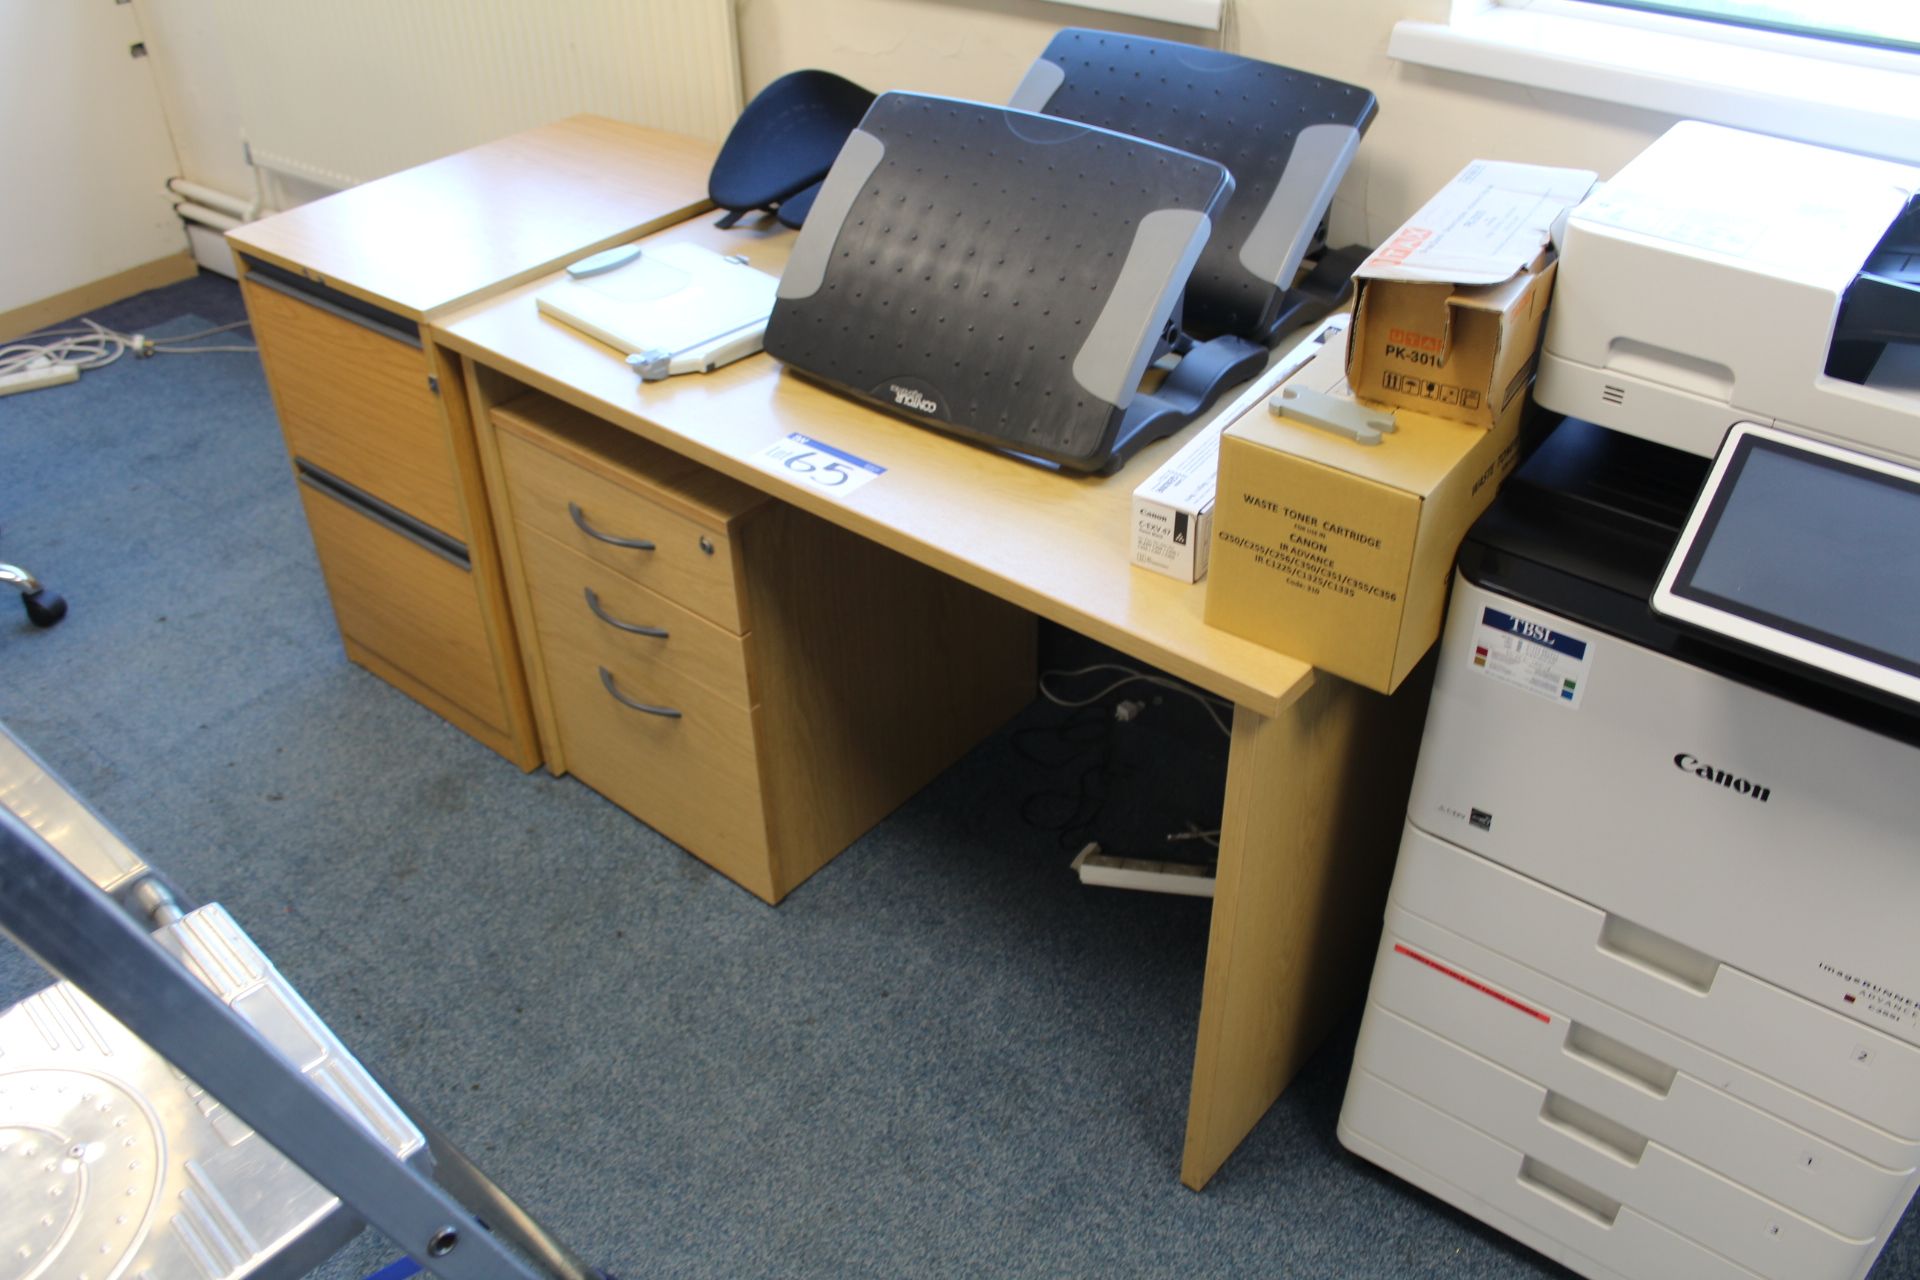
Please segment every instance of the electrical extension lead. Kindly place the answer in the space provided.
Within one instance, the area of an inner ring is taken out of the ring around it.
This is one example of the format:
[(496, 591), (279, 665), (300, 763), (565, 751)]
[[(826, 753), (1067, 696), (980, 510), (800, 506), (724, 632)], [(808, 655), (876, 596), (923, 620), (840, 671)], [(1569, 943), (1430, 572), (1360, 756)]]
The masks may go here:
[[(1219, 714), (1223, 710), (1231, 710), (1233, 704), (1229, 700), (1206, 693), (1179, 680), (1142, 671), (1119, 664), (1099, 663), (1072, 670), (1053, 670), (1042, 673), (1037, 682), (1038, 690), (1045, 699), (1061, 707), (1078, 708), (1093, 704), (1110, 694), (1133, 683), (1145, 683), (1191, 698), (1205, 709), (1217, 728), (1231, 738), (1230, 724)], [(1121, 676), (1091, 696), (1070, 700), (1048, 686), (1049, 679), (1081, 676), (1098, 672), (1117, 672)], [(1117, 707), (1114, 719), (1124, 722), (1139, 714), (1123, 715)]]
[(1015, 730), (1011, 744), (1018, 755), (1051, 774), (1072, 769), (1075, 775), (1066, 782), (1029, 793), (1019, 804), (1019, 816), (1030, 827), (1053, 834), (1061, 850), (1074, 850), (1108, 801), (1117, 724), (1108, 710), (1094, 705), (1073, 710), (1059, 726), (1028, 726)]
[(1109, 856), (1103, 853), (1098, 843), (1088, 842), (1070, 865), (1085, 885), (1208, 898), (1214, 897), (1215, 877), (1209, 869), (1189, 863), (1167, 862)]
[(1168, 833), (1165, 838), (1168, 843), (1179, 843), (1191, 841), (1200, 841), (1217, 850), (1219, 846), (1220, 829), (1205, 830), (1189, 820), (1184, 831)]
[[(143, 334), (128, 334), (109, 329), (89, 319), (84, 319), (76, 326), (38, 331), (12, 343), (0, 344), (0, 377), (34, 370), (49, 364), (66, 364), (76, 371), (106, 367), (131, 350), (139, 357), (167, 354), (195, 354), (225, 352), (257, 352), (257, 347), (249, 345), (183, 345), (205, 338), (247, 327), (250, 322), (242, 321), (185, 334), (156, 339)], [(36, 380), (29, 385), (47, 385)]]
[(50, 360), (42, 357), (13, 372), (0, 373), (0, 396), (71, 383), (78, 379), (79, 371), (74, 364)]

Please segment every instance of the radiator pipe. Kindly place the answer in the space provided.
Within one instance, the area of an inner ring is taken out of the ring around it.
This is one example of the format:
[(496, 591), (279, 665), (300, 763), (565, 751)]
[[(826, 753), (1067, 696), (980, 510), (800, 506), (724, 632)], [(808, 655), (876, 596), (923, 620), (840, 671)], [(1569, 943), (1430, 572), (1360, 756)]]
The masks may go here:
[(231, 230), (243, 224), (239, 218), (199, 204), (182, 201), (174, 205), (175, 213), (185, 220), (201, 224), (222, 231)]
[(218, 190), (194, 183), (183, 178), (169, 178), (165, 186), (171, 194), (192, 203), (240, 220), (247, 220), (257, 215), (257, 201), (252, 206), (239, 198)]

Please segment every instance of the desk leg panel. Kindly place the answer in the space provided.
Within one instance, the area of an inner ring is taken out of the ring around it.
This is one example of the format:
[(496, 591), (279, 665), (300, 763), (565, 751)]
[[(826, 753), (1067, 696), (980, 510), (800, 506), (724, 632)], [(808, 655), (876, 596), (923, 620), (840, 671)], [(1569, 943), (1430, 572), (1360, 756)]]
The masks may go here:
[(567, 770), (533, 613), (528, 580), (515, 531), (515, 519), (491, 409), (525, 390), (520, 384), (473, 361), (464, 361), (464, 397), (493, 529), (508, 616), (527, 691), (539, 755), (551, 773), (561, 775)]
[(478, 586), (484, 630), (492, 652), (507, 717), (506, 734), (510, 745), (503, 753), (523, 770), (531, 771), (541, 763), (540, 743), (509, 600), (499, 527), (490, 509), (487, 480), (469, 400), (463, 362), (456, 354), (429, 341), (425, 350), (448, 424), (458, 495), (469, 532), (468, 546), (472, 572)]
[(767, 798), (777, 901), (1022, 708), (1033, 696), (1036, 665), (1036, 623), (1034, 615), (806, 513), (783, 505), (767, 514), (745, 547), (762, 705), (762, 780)]
[(1234, 718), (1217, 878), (1181, 1179), (1195, 1191), (1206, 1185), (1366, 986), (1426, 705), (1426, 681), (1416, 677), (1390, 699), (1321, 673), (1298, 699), (1271, 718), (1239, 706)]

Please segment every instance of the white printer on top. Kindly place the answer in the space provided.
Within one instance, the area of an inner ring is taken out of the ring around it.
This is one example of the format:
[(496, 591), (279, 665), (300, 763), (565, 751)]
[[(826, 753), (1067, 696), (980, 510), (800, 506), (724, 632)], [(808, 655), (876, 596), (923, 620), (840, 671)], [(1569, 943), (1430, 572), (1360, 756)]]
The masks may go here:
[(1920, 705), (1900, 680), (1920, 673), (1920, 475), (1920, 394), (1910, 322), (1915, 171), (1696, 125), (1680, 125), (1570, 216), (1536, 392), (1544, 406), (1594, 421), (1566, 420), (1504, 486), (1463, 546), (1400, 856), (1339, 1132), (1346, 1146), (1596, 1280), (1702, 1277), (1857, 1280), (1872, 1267), (1920, 1182)]
[(1920, 169), (1695, 122), (1677, 125), (1567, 216), (1553, 309), (1543, 339), (1535, 398), (1547, 408), (1716, 460), (1650, 601), (1655, 612), (1753, 653), (1920, 706), (1920, 556), (1920, 454)]
[(1697, 454), (1713, 455), (1732, 422), (1758, 422), (1899, 459), (1920, 459), (1920, 169), (1697, 122), (1679, 123), (1569, 213), (1564, 227), (1554, 303), (1543, 340), (1534, 394), (1547, 407)]

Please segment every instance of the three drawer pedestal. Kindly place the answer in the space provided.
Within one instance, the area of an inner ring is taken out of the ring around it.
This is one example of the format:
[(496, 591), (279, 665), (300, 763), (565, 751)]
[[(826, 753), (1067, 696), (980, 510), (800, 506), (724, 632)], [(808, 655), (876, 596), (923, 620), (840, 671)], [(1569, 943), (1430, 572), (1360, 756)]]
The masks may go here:
[(1028, 701), (1035, 673), (1032, 616), (553, 399), (532, 392), (492, 410), (527, 615), (519, 619), (549, 766), (578, 778), (761, 898), (775, 902)]

